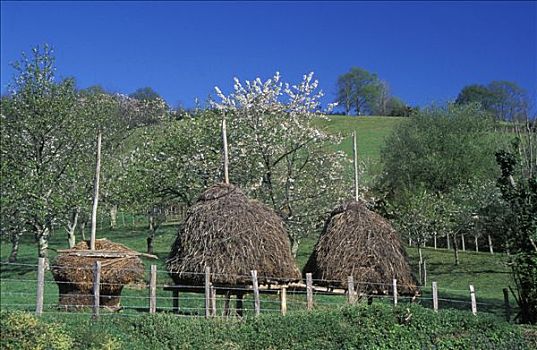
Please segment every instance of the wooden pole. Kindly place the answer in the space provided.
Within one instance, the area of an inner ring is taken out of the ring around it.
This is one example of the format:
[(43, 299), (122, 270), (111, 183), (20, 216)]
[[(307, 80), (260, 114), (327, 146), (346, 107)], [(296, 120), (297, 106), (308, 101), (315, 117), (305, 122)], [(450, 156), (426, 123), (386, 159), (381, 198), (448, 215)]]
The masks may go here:
[(205, 270), (205, 317), (208, 318), (212, 315), (210, 311), (211, 307), (210, 298), (211, 291), (210, 289), (211, 285), (210, 278), (210, 267), (206, 267)]
[(222, 121), (222, 135), (223, 141), (224, 161), (224, 182), (229, 185), (229, 171), (228, 173), (229, 165), (228, 152), (227, 133), (225, 116), (224, 114)]
[(488, 242), (490, 254), (494, 254), (493, 248), (491, 235), (490, 234), (486, 236), (488, 236)]
[(100, 285), (101, 267), (101, 263), (100, 261), (96, 261), (93, 268), (93, 318), (96, 319), (99, 317), (100, 311)]
[(257, 271), (252, 269), (251, 274), (252, 282), (254, 298), (254, 306), (255, 314), (257, 317), (260, 313), (260, 306), (259, 289), (257, 275)]
[(510, 322), (511, 314), (511, 310), (509, 300), (509, 292), (507, 288), (504, 288), (503, 291), (504, 298), (505, 316), (507, 322)]
[(280, 290), (280, 309), (282, 316), (285, 316), (287, 312), (287, 289), (284, 287), (283, 286)]
[(155, 265), (151, 265), (150, 270), (149, 294), (149, 312), (152, 313), (156, 313), (156, 307), (157, 303), (156, 296), (156, 292), (157, 270), (157, 266)]
[(313, 295), (312, 278), (312, 274), (310, 273), (306, 273), (306, 282), (307, 302), (307, 310), (312, 310), (313, 308)]
[(475, 289), (473, 285), (469, 285), (471, 301), (471, 305), (472, 313), (475, 315), (477, 315), (477, 305), (476, 300)]
[(461, 234), (462, 250), (463, 251), (465, 251), (465, 235), (463, 234)]
[(423, 281), (422, 266), (423, 261), (421, 259), (418, 263), (419, 267), (419, 284), (422, 285), (423, 285)]
[(437, 250), (437, 237), (436, 232), (433, 237), (434, 241), (434, 249)]
[(393, 301), (394, 305), (397, 305), (398, 301), (397, 281), (398, 280), (394, 278), (393, 281)]
[(44, 289), (44, 285), (45, 263), (45, 258), (43, 257), (38, 258), (37, 282), (36, 305), (36, 316), (40, 316), (41, 315), (43, 311)]
[(427, 284), (427, 269), (426, 260), (423, 260), (423, 285), (426, 286)]
[(355, 301), (355, 297), (354, 299), (355, 294), (354, 289), (354, 280), (352, 275), (350, 276), (348, 276), (348, 302), (349, 304), (353, 304)]
[(354, 172), (354, 178), (355, 196), (355, 200), (358, 201), (359, 197), (359, 181), (358, 164), (357, 143), (357, 135), (355, 130), (353, 133), (353, 152)]
[(477, 252), (479, 252), (478, 239), (478, 237), (476, 236), (474, 236), (475, 250)]
[(436, 312), (438, 312), (438, 295), (437, 282), (433, 281), (432, 283), (432, 287), (433, 305), (433, 310)]
[(100, 178), (101, 156), (101, 144), (102, 134), (100, 130), (97, 139), (96, 162), (96, 167), (94, 181), (94, 189), (93, 202), (91, 222), (90, 250), (95, 250), (96, 231), (97, 219), (97, 213), (99, 197), (99, 184)]

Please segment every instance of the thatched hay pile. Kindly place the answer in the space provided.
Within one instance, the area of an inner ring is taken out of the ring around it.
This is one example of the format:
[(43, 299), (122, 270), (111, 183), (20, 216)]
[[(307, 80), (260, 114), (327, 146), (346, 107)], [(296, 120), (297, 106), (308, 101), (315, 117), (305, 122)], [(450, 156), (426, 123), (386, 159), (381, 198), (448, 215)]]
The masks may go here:
[(364, 203), (350, 200), (335, 208), (326, 222), (322, 233), (304, 269), (304, 273), (311, 272), (314, 279), (319, 279), (314, 283), (335, 287), (347, 287), (348, 276), (353, 276), (358, 291), (366, 293), (379, 294), (390, 293), (393, 278), (398, 279), (398, 293), (405, 295), (413, 295), (417, 292), (416, 279), (412, 274), (407, 255), (397, 233), (389, 223), (379, 215), (369, 210)]
[[(121, 244), (114, 243), (106, 239), (98, 239), (95, 243), (96, 253), (108, 253), (106, 252), (134, 254), (126, 257), (114, 258), (87, 256), (78, 256), (68, 253), (60, 253), (51, 268), (54, 278), (58, 285), (59, 291), (59, 305), (67, 309), (76, 309), (91, 306), (93, 302), (92, 290), (93, 286), (93, 266), (96, 261), (101, 261), (101, 272), (100, 305), (112, 309), (119, 309), (120, 297), (124, 285), (143, 280), (144, 274), (144, 267), (142, 261), (136, 256), (134, 251)], [(72, 251), (84, 251), (89, 250), (89, 241), (83, 241), (74, 246)]]
[(172, 247), (167, 263), (167, 269), (176, 284), (203, 285), (205, 268), (210, 266), (212, 273), (211, 279), (214, 284), (227, 286), (251, 284), (250, 271), (257, 270), (259, 283), (274, 283), (300, 280), (300, 271), (296, 266), (291, 253), (289, 240), (282, 221), (273, 211), (260, 202), (248, 199), (240, 189), (232, 185), (224, 184), (217, 184), (205, 191), (188, 211), (184, 222)]

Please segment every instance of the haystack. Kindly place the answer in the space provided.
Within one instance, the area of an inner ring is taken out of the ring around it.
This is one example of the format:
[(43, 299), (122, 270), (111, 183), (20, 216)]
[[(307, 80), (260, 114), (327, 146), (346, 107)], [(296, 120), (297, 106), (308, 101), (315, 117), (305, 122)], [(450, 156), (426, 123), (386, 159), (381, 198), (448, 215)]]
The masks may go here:
[(188, 211), (184, 222), (181, 226), (167, 261), (167, 269), (176, 284), (201, 286), (204, 282), (205, 267), (210, 267), (212, 272), (211, 280), (213, 284), (223, 286), (247, 285), (251, 283), (250, 270), (257, 270), (259, 284), (299, 281), (301, 276), (292, 256), (288, 237), (281, 218), (265, 205), (257, 201), (248, 199), (238, 187), (222, 183), (213, 186), (204, 192)]
[(359, 292), (370, 294), (387, 294), (392, 290), (391, 285), (394, 278), (398, 281), (398, 293), (404, 295), (414, 295), (418, 291), (416, 278), (412, 274), (408, 258), (399, 236), (387, 220), (367, 208), (363, 201), (349, 200), (335, 208), (326, 222), (322, 233), (303, 271), (312, 273), (313, 279), (317, 279), (316, 284), (334, 287), (346, 288), (348, 277), (352, 275)]
[(142, 281), (144, 276), (144, 266), (137, 253), (123, 245), (104, 239), (97, 239), (95, 243), (95, 249), (88, 257), (81, 253), (90, 249), (89, 241), (80, 242), (71, 249), (58, 255), (51, 269), (59, 290), (59, 306), (68, 309), (77, 309), (91, 306), (93, 302), (92, 290), (93, 286), (93, 266), (96, 261), (101, 261), (101, 272), (100, 305), (115, 311), (120, 308), (120, 297), (123, 287), (127, 284)]

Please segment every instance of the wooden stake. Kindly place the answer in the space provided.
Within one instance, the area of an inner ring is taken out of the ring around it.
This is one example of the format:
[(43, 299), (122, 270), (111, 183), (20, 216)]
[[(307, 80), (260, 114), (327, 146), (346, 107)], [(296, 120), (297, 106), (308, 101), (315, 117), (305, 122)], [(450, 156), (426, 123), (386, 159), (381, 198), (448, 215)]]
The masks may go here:
[(205, 270), (205, 317), (208, 318), (212, 315), (210, 311), (211, 307), (210, 299), (211, 293), (210, 287), (211, 289), (210, 274), (210, 267), (206, 267)]
[(310, 273), (306, 273), (306, 280), (307, 308), (308, 310), (312, 310), (313, 308), (313, 297), (312, 278), (312, 274)]
[(260, 313), (260, 306), (259, 289), (257, 275), (257, 271), (252, 269), (251, 274), (252, 282), (254, 298), (254, 306), (255, 314), (257, 317)]
[(287, 291), (286, 287), (282, 287), (280, 291), (280, 309), (282, 316), (285, 316), (287, 312)]
[(44, 285), (45, 263), (45, 258), (41, 257), (38, 260), (37, 282), (36, 305), (36, 316), (40, 316), (41, 315), (43, 311), (44, 289)]
[(353, 154), (354, 170), (355, 200), (358, 201), (359, 197), (359, 183), (358, 164), (357, 143), (357, 135), (355, 130), (353, 133)]
[(96, 319), (99, 317), (100, 311), (100, 285), (101, 267), (101, 263), (100, 261), (96, 261), (93, 268), (93, 318)]
[(436, 232), (433, 237), (434, 241), (434, 249), (437, 250), (437, 237)]
[(152, 313), (156, 313), (156, 306), (157, 302), (156, 297), (156, 292), (157, 270), (157, 266), (155, 265), (151, 265), (150, 270), (149, 294), (149, 312)]
[(477, 313), (477, 305), (476, 300), (475, 289), (473, 285), (469, 285), (471, 301), (471, 306), (472, 312), (475, 316)]
[(505, 316), (507, 322), (510, 322), (511, 313), (511, 309), (509, 301), (509, 292), (507, 288), (504, 288), (503, 291), (504, 298)]
[(478, 239), (478, 237), (476, 236), (474, 236), (475, 250), (477, 252), (479, 252)]
[(226, 125), (225, 114), (222, 120), (222, 135), (223, 141), (224, 161), (224, 182), (229, 185), (229, 175), (228, 170), (229, 166), (228, 151), (227, 134)]
[(94, 189), (93, 202), (91, 222), (91, 226), (90, 247), (91, 250), (95, 250), (96, 231), (97, 219), (97, 212), (99, 197), (99, 183), (100, 177), (101, 155), (101, 144), (102, 134), (100, 130), (97, 139), (96, 162), (96, 167), (94, 181)]
[(397, 305), (398, 301), (397, 281), (398, 280), (394, 278), (393, 281), (393, 301), (394, 305)]
[(433, 305), (433, 310), (436, 312), (438, 312), (438, 295), (437, 282), (433, 281), (432, 283), (432, 287)]
[(426, 260), (423, 260), (423, 285), (426, 286), (427, 284), (427, 271)]
[(354, 283), (354, 281), (353, 276), (348, 276), (348, 303), (350, 304), (354, 304), (355, 300)]
[(494, 254), (493, 248), (491, 235), (489, 233), (488, 238), (488, 242), (490, 254)]

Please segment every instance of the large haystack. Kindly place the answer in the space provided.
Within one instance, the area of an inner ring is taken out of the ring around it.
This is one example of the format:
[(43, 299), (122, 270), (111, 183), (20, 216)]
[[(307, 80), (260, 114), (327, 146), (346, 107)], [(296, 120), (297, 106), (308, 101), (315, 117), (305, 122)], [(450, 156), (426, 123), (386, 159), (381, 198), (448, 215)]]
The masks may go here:
[(251, 284), (250, 271), (257, 270), (259, 283), (274, 283), (300, 280), (300, 271), (296, 266), (291, 253), (289, 240), (282, 221), (273, 211), (260, 202), (248, 199), (240, 189), (232, 185), (224, 184), (217, 184), (205, 191), (188, 211), (184, 222), (172, 247), (167, 263), (167, 269), (176, 284), (203, 285), (205, 268), (210, 266), (212, 273), (212, 282), (217, 285), (228, 286)]
[(416, 278), (412, 274), (407, 255), (402, 245), (400, 238), (388, 221), (367, 208), (363, 202), (350, 200), (335, 208), (326, 222), (324, 229), (304, 269), (304, 273), (311, 272), (317, 284), (346, 288), (348, 277), (352, 275), (358, 290), (365, 293), (380, 294), (390, 293), (393, 278), (398, 279), (398, 293), (405, 295), (413, 295), (418, 291)]
[(94, 242), (96, 250), (89, 254), (114, 255), (119, 255), (119, 257), (85, 256), (78, 256), (77, 251), (89, 251), (89, 241), (82, 241), (67, 252), (59, 253), (51, 269), (59, 289), (59, 306), (68, 309), (76, 309), (91, 306), (93, 302), (92, 290), (93, 286), (93, 266), (96, 261), (101, 261), (101, 272), (100, 305), (113, 310), (119, 308), (121, 291), (126, 284), (143, 280), (144, 274), (144, 267), (142, 261), (137, 257), (135, 252), (121, 244), (114, 243), (106, 239), (99, 239)]

